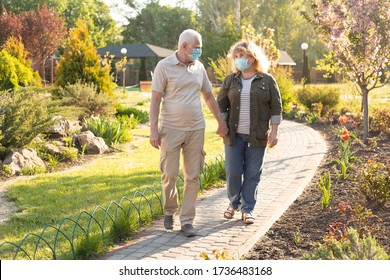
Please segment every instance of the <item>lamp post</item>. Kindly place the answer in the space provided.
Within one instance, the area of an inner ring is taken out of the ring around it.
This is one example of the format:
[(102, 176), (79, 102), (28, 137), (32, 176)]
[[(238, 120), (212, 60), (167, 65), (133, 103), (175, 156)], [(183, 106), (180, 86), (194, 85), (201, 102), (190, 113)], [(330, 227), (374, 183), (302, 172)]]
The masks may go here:
[(126, 63), (127, 61), (125, 56), (127, 52), (127, 49), (122, 47), (121, 52), (123, 56), (122, 60), (123, 60), (122, 68), (123, 74), (123, 91), (125, 94), (125, 79)]
[(306, 50), (308, 49), (308, 45), (307, 43), (303, 43), (301, 44), (301, 48), (303, 51), (303, 59), (302, 76), (303, 82), (303, 86), (304, 88), (307, 81), (307, 72), (308, 72), (306, 60)]

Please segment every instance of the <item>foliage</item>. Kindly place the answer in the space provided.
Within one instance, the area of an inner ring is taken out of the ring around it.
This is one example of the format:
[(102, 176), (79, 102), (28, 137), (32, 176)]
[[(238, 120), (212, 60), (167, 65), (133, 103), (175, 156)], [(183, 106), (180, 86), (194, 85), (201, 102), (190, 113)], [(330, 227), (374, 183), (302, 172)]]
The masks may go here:
[(102, 137), (106, 143), (110, 144), (125, 143), (131, 139), (130, 131), (130, 127), (126, 123), (122, 123), (118, 120), (110, 120), (101, 116), (93, 117), (85, 120), (83, 125), (86, 130), (90, 130), (95, 136)]
[(3, 149), (0, 153), (1, 154), (15, 148), (21, 148), (29, 144), (39, 134), (47, 132), (52, 125), (53, 121), (51, 114), (47, 106), (49, 99), (48, 97), (37, 93), (34, 89), (26, 88), (27, 89), (10, 92), (6, 91), (0, 92), (0, 121), (1, 119), (0, 128), (3, 137), (0, 142)]
[(125, 27), (123, 32), (124, 42), (129, 43), (135, 43), (144, 42), (170, 49), (176, 49), (179, 36), (182, 31), (188, 28), (195, 29), (195, 17), (194, 12), (188, 9), (184, 8), (165, 6), (160, 6), (158, 2), (152, 1), (142, 8), (142, 9), (135, 18), (128, 18), (129, 24)]
[(112, 99), (106, 92), (97, 93), (97, 86), (93, 84), (84, 84), (80, 82), (82, 81), (78, 81), (74, 84), (67, 85), (63, 88), (56, 89), (53, 93), (54, 97), (62, 99), (67, 106), (74, 105), (83, 108), (84, 111), (83, 116), (79, 116), (81, 119), (85, 117), (89, 117), (95, 115), (99, 115), (110, 116), (114, 114), (115, 110)]
[(386, 252), (376, 243), (376, 239), (370, 235), (360, 238), (356, 230), (352, 228), (348, 228), (347, 231), (348, 240), (332, 240), (325, 245), (318, 245), (314, 253), (304, 255), (302, 259), (309, 260), (388, 260), (389, 258)]
[(222, 158), (217, 158), (216, 161), (209, 164), (205, 163), (204, 167), (201, 172), (200, 181), (201, 186), (202, 184), (203, 189), (208, 189), (226, 180), (226, 175), (224, 165), (224, 159)]
[(390, 137), (390, 110), (388, 109), (383, 109), (381, 110), (375, 110), (371, 115), (369, 119), (369, 123), (371, 131), (378, 131), (385, 134)]
[(139, 123), (147, 123), (149, 120), (149, 113), (146, 111), (140, 110), (136, 108), (132, 107), (129, 107), (125, 108), (124, 106), (120, 105), (116, 108), (116, 116), (121, 116), (123, 115), (132, 116), (137, 119), (138, 119)]
[(75, 252), (75, 257), (73, 257), (77, 260), (89, 260), (94, 259), (100, 254), (104, 251), (104, 243), (100, 237), (100, 236), (96, 235), (92, 235), (92, 236), (88, 234), (82, 238), (77, 242)]
[[(212, 252), (217, 260), (233, 260), (236, 259), (230, 256), (228, 251), (224, 250), (214, 249)], [(200, 255), (201, 258), (205, 260), (210, 260), (210, 258), (207, 253), (202, 252)]]
[(359, 186), (359, 188), (367, 198), (368, 200), (372, 200), (379, 204), (383, 204), (390, 200), (390, 166), (379, 163), (369, 160), (360, 170), (361, 183)]
[(21, 173), (22, 175), (26, 175), (29, 176), (38, 174), (42, 173), (46, 173), (46, 168), (42, 168), (42, 167), (38, 165), (34, 165), (32, 168), (28, 167), (26, 167), (22, 168)]
[[(18, 38), (20, 37), (33, 63), (33, 68), (37, 70), (42, 70), (42, 76), (44, 76), (44, 68), (43, 66), (47, 58), (52, 55), (57, 48), (63, 43), (64, 38), (66, 35), (66, 28), (63, 20), (54, 9), (49, 10), (45, 4), (42, 7), (38, 6), (37, 10), (26, 11), (16, 15), (11, 12), (6, 12), (0, 17), (5, 17), (5, 19), (0, 19), (0, 26), (8, 30), (8, 29), (13, 28), (12, 24), (16, 21), (18, 22), (17, 28), (13, 29), (11, 33), (0, 34), (0, 41), (5, 41), (11, 36)], [(11, 21), (5, 20), (10, 17), (12, 17)], [(6, 27), (7, 23), (12, 27)]]
[(390, 78), (390, 29), (388, 23), (390, 20), (390, 1), (374, 0), (368, 0), (364, 1), (356, 0), (311, 0), (311, 5), (313, 12), (312, 17), (308, 13), (304, 13), (305, 18), (315, 27), (321, 37), (332, 52), (334, 56), (341, 64), (337, 64), (345, 75), (358, 86), (362, 95), (363, 109), (363, 140), (366, 144), (369, 131), (368, 94), (374, 88), (380, 87), (389, 82)]
[(218, 81), (222, 82), (231, 71), (231, 66), (232, 68), (231, 62), (232, 64), (231, 58), (230, 60), (228, 56), (226, 53), (222, 56), (218, 55), (218, 56), (217, 60), (211, 60), (210, 62), (210, 66), (213, 70), (213, 72), (217, 80)]
[(292, 77), (292, 72), (285, 69), (281, 67), (277, 67), (273, 72), (273, 75), (277, 83), (281, 96), (283, 108), (283, 113), (288, 113), (291, 109), (291, 104), (294, 100), (294, 81)]
[(328, 172), (324, 174), (322, 178), (320, 178), (318, 184), (317, 183), (317, 188), (321, 191), (323, 195), (321, 201), (322, 209), (326, 209), (329, 208), (331, 199), (331, 177), (329, 172)]
[(361, 238), (365, 235), (371, 234), (373, 236), (381, 230), (379, 225), (382, 220), (372, 213), (372, 211), (356, 203), (353, 207), (347, 202), (341, 201), (337, 206), (336, 213), (338, 213), (341, 219), (331, 223), (328, 228), (328, 234), (324, 238), (324, 242), (328, 243), (333, 240), (347, 240), (348, 238), (347, 229), (351, 227), (355, 228)]
[(24, 64), (5, 50), (0, 50), (0, 90), (12, 89), (16, 89), (20, 86), (27, 86), (31, 85), (40, 84), (37, 82), (32, 69)]
[[(78, 19), (81, 18), (87, 21), (88, 28), (91, 32), (92, 40), (97, 47), (102, 47), (111, 43), (119, 42), (120, 36), (120, 30), (110, 15), (110, 10), (105, 1), (99, 0), (74, 0), (70, 1), (64, 0), (0, 0), (0, 15), (5, 11), (9, 11), (16, 14), (20, 14), (29, 11), (37, 11), (46, 4), (49, 10), (56, 9), (57, 12), (64, 21), (68, 29), (74, 28)], [(4, 10), (2, 9), (2, 5), (4, 5)], [(1, 33), (1, 26), (0, 28), (0, 35)]]
[[(23, 43), (18, 39), (14, 37), (9, 37), (4, 45), (2, 56), (3, 59), (8, 60), (5, 62), (0, 64), (0, 69), (1, 67), (3, 73), (0, 77), (0, 84), (3, 79), (3, 85), (0, 85), (0, 88), (4, 89), (15, 88), (19, 86), (41, 86), (40, 78), (38, 73), (33, 71), (31, 67), (31, 61), (28, 57), (28, 53), (25, 49)], [(9, 82), (13, 85), (10, 88)]]
[(70, 31), (70, 36), (67, 47), (57, 66), (56, 74), (57, 73), (56, 85), (59, 86), (64, 87), (70, 84), (83, 83), (96, 85), (98, 93), (105, 92), (112, 95), (112, 90), (114, 86), (110, 72), (110, 64), (108, 63), (101, 65), (100, 61), (92, 42), (85, 21), (79, 20), (76, 28)]
[(311, 111), (313, 111), (313, 104), (317, 103), (322, 103), (322, 110), (321, 115), (330, 110), (336, 107), (340, 100), (340, 93), (338, 89), (327, 86), (321, 86), (309, 85), (304, 88), (300, 88), (296, 90), (296, 95), (298, 103), (299, 102)]

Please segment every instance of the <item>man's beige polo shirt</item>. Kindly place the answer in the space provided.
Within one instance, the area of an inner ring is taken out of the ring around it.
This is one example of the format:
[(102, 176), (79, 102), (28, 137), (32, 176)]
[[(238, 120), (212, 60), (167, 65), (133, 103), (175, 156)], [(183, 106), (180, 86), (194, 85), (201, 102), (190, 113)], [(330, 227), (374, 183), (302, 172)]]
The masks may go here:
[(191, 131), (205, 128), (205, 124), (200, 96), (200, 92), (207, 93), (212, 90), (212, 86), (209, 80), (203, 64), (198, 60), (188, 65), (180, 62), (175, 54), (165, 58), (158, 63), (153, 74), (152, 86), (152, 90), (162, 94), (162, 105), (160, 115), (160, 125), (179, 130)]

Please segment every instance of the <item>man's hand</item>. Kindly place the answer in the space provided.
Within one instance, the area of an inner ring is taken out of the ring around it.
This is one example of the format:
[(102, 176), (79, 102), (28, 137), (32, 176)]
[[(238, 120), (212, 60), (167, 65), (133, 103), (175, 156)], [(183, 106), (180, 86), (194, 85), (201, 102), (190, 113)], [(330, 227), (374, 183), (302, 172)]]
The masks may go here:
[(160, 135), (157, 128), (153, 129), (151, 127), (150, 132), (150, 143), (154, 148), (159, 149), (159, 148), (161, 145), (161, 140)]

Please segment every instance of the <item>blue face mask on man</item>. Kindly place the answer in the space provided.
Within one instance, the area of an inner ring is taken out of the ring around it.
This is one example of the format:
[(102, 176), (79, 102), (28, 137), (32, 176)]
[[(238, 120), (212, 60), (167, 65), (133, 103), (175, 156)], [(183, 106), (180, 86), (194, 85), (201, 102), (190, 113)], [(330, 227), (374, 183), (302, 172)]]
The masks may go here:
[(192, 48), (192, 53), (187, 55), (189, 56), (189, 58), (193, 61), (197, 60), (201, 55), (202, 53), (202, 49), (200, 48)]
[(237, 67), (238, 70), (243, 71), (247, 70), (250, 66), (248, 62), (248, 58), (242, 57), (238, 57), (240, 58), (236, 58), (234, 62), (236, 67)]

